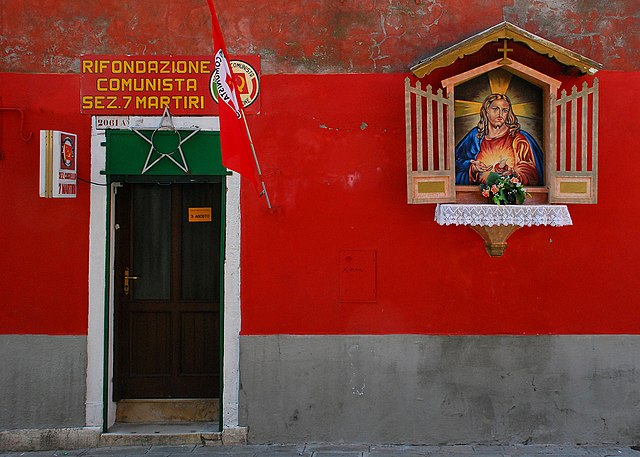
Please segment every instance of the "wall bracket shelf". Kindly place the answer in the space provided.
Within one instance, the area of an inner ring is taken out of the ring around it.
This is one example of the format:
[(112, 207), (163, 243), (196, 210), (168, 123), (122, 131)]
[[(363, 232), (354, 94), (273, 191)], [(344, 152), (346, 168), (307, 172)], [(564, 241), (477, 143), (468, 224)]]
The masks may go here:
[(511, 234), (521, 227), (546, 225), (558, 227), (572, 225), (572, 221), (566, 205), (503, 205), (481, 204), (437, 204), (435, 212), (435, 221), (441, 225), (464, 225), (469, 226), (482, 237), (485, 243), (485, 248), (488, 254), (495, 257), (502, 256), (507, 246), (507, 240)]

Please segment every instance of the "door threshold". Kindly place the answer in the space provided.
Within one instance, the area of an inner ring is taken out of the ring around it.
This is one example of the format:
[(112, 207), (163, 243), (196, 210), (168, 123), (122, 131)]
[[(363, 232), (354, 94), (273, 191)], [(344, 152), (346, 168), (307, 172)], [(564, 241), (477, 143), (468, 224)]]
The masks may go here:
[(116, 410), (116, 423), (121, 424), (171, 424), (210, 423), (217, 422), (219, 413), (219, 400), (214, 398), (208, 399), (129, 399), (117, 401)]
[(215, 445), (221, 444), (221, 435), (218, 422), (186, 422), (182, 423), (167, 424), (117, 423), (112, 426), (107, 433), (100, 434), (100, 446), (109, 446), (184, 445), (192, 444)]

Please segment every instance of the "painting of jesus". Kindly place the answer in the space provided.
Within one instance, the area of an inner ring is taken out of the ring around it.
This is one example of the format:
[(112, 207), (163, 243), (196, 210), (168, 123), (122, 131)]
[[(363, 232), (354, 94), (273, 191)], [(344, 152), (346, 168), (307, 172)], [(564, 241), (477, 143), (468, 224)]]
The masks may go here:
[(516, 176), (524, 185), (537, 186), (544, 184), (544, 157), (542, 149), (532, 134), (523, 129), (514, 110), (513, 104), (507, 94), (495, 92), (485, 96), (476, 115), (477, 125), (472, 128), (458, 141), (455, 151), (456, 173), (456, 185), (485, 184), (489, 173), (493, 172), (507, 176)]

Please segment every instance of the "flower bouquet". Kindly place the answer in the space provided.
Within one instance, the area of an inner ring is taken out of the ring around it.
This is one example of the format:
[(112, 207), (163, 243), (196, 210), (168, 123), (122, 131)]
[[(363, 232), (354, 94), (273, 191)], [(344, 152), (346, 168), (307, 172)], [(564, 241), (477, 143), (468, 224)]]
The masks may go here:
[(522, 204), (526, 198), (531, 196), (523, 186), (518, 177), (514, 175), (508, 176), (504, 176), (492, 171), (488, 176), (486, 184), (480, 185), (481, 194), (485, 197), (490, 199), (491, 202), (497, 205), (516, 204)]

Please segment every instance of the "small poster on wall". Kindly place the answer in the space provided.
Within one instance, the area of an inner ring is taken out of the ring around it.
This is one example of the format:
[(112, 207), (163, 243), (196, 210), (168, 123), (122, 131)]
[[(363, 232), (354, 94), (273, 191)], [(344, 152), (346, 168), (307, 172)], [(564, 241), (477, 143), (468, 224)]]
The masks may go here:
[(46, 198), (75, 198), (77, 194), (77, 135), (70, 133), (52, 130), (40, 130), (40, 177), (39, 196)]

